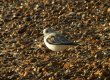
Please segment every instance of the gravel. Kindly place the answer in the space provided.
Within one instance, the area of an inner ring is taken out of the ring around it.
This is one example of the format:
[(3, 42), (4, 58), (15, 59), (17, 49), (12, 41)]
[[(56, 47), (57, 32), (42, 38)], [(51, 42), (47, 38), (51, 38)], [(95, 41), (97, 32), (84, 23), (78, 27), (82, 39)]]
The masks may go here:
[[(4, 0), (0, 1), (0, 79), (3, 80), (57, 80), (110, 80), (110, 16), (110, 1), (108, 0), (23, 0)], [(63, 33), (69, 35), (68, 37), (73, 41), (81, 41), (79, 42), (85, 43), (85, 45), (79, 46), (79, 45), (66, 50), (62, 52), (54, 52), (50, 50), (44, 45), (43, 41), (43, 37), (42, 30), (47, 27), (51, 27), (57, 30), (61, 30)]]

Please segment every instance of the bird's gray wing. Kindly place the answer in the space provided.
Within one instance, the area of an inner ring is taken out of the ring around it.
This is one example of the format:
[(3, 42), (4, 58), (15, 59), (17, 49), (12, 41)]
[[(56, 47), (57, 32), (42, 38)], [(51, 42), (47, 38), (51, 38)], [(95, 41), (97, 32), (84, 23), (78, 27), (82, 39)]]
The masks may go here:
[(47, 37), (47, 42), (51, 44), (58, 45), (76, 45), (76, 43), (73, 43), (66, 38), (62, 35), (58, 34), (53, 34), (55, 35), (51, 35), (48, 39)]

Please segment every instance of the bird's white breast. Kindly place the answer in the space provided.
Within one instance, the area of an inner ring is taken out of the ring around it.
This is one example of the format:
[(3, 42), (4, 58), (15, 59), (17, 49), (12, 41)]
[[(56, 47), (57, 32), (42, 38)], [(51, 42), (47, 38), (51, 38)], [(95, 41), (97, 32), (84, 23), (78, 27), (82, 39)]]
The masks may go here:
[(44, 42), (47, 47), (51, 50), (54, 51), (62, 51), (66, 49), (67, 47), (68, 49), (68, 45), (59, 45), (49, 44), (46, 40), (46, 38), (44, 38)]

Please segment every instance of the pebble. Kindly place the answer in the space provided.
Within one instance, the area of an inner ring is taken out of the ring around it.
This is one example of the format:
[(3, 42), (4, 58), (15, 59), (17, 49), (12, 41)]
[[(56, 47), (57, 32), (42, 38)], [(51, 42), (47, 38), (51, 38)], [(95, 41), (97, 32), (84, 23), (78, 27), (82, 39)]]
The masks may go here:
[(110, 8), (108, 8), (107, 11), (108, 12), (110, 13)]

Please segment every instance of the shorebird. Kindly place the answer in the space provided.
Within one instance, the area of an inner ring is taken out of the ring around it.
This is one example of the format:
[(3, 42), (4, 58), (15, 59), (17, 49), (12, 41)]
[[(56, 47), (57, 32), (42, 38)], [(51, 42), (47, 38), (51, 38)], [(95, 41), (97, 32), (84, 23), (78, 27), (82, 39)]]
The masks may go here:
[(53, 30), (52, 28), (47, 28), (43, 30), (44, 38), (44, 42), (45, 44), (50, 50), (55, 51), (62, 51), (72, 46), (75, 46), (80, 44), (76, 42), (72, 42), (68, 40), (65, 36), (58, 32)]

